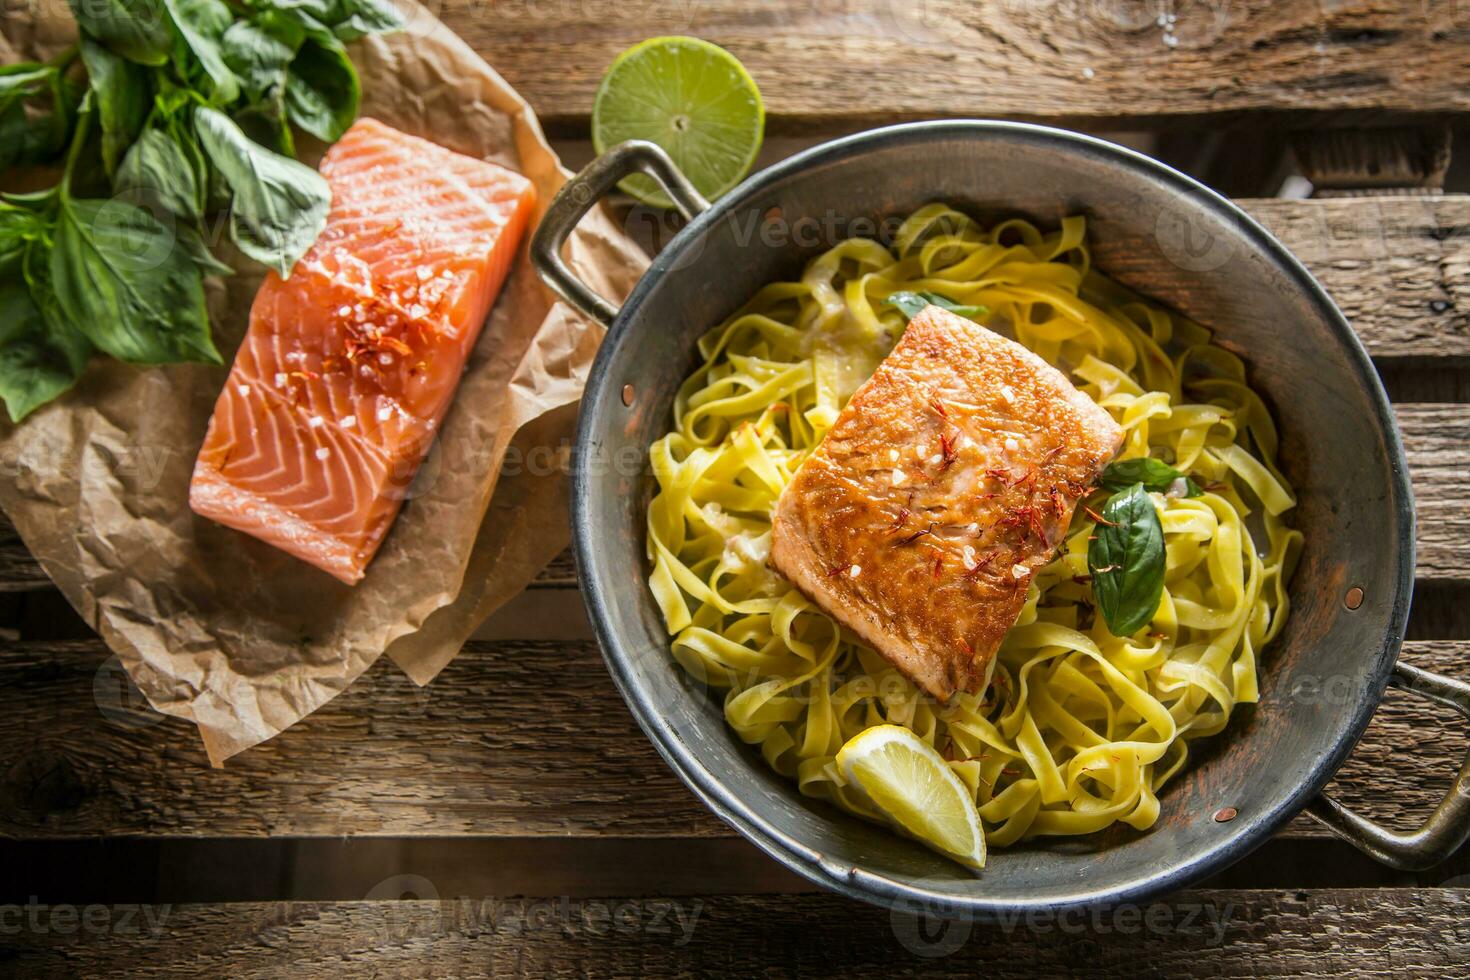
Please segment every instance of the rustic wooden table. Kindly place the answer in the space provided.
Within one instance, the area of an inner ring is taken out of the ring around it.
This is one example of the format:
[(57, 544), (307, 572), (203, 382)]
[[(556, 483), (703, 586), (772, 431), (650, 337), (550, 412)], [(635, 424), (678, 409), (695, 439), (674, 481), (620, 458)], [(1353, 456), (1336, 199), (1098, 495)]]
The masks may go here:
[[(6, 524), (0, 527), (0, 972), (271, 975), (549, 973), (626, 976), (704, 971), (877, 975), (975, 970), (991, 975), (1187, 973), (1202, 975), (1385, 973), (1464, 976), (1470, 964), (1470, 848), (1435, 870), (1410, 875), (1379, 867), (1302, 816), (1260, 851), (1203, 886), (1145, 908), (944, 927), (817, 893), (773, 864), (703, 808), (658, 759), (606, 677), (579, 603), (569, 558), (559, 558), (425, 691), (384, 663), (309, 720), (220, 770), (209, 770), (193, 729), (149, 712), (91, 630), (65, 604)], [(730, 47), (764, 88), (770, 115), (765, 163), (826, 136), (900, 119), (964, 115), (1033, 119), (1122, 136), (1248, 199), (1240, 201), (1305, 260), (1352, 321), (1395, 399), (1417, 496), (1419, 567), (1407, 662), (1470, 678), (1470, 383), (1470, 197), (1441, 193), (1454, 126), (1470, 108), (1470, 4), (1453, 0), (805, 0), (787, 5), (736, 0), (441, 0), (440, 15), (531, 100), (572, 167), (587, 161), (586, 114), (600, 73), (617, 51), (650, 34), (695, 33)], [(1408, 827), (1444, 792), (1470, 737), (1448, 712), (1391, 693), (1332, 792), (1377, 820)], [(1289, 146), (1317, 196), (1272, 200)]]

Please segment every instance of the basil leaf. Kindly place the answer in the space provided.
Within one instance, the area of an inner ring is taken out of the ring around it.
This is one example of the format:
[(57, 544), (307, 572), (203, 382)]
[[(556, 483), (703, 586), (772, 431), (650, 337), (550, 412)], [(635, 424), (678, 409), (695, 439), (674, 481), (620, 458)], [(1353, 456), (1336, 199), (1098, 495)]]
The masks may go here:
[(200, 191), (194, 168), (184, 150), (172, 137), (157, 128), (151, 128), (142, 133), (128, 151), (116, 173), (114, 184), (117, 191), (137, 203), (152, 203), (189, 222), (198, 222), (202, 216)]
[(405, 22), (396, 8), (387, 0), (337, 0), (328, 16), (328, 21), (337, 37), (343, 41), (350, 41), (368, 35), (388, 33), (401, 29)]
[(283, 277), (288, 276), (293, 265), (310, 248), (325, 225), (331, 199), (330, 188), (318, 172), (296, 161), (276, 154), (249, 140), (228, 117), (214, 109), (199, 107), (195, 112), (195, 126), (202, 146), (215, 168), (228, 183), (233, 195), (230, 220), (231, 235), (237, 246), (246, 254), (276, 270)]
[(906, 320), (910, 320), (929, 305), (934, 305), (960, 316), (971, 318), (983, 315), (988, 312), (988, 308), (981, 306), (959, 304), (942, 295), (932, 292), (899, 291), (891, 294), (886, 298), (885, 303), (898, 309)]
[(192, 227), (181, 225), (174, 229), (183, 249), (202, 274), (226, 277), (234, 275), (234, 269), (221, 261), (213, 255), (201, 234)]
[(223, 104), (233, 101), (239, 95), (239, 80), (224, 61), (221, 49), (222, 37), (235, 18), (227, 5), (219, 0), (163, 0), (164, 3), (187, 47), (199, 61), (212, 83), (214, 98)]
[(137, 136), (145, 121), (149, 106), (149, 77), (147, 71), (84, 36), (80, 42), (80, 51), (96, 101), (98, 116), (102, 131), (101, 153), (106, 173), (112, 175), (125, 151)]
[(287, 81), (287, 70), (304, 37), (302, 27), (277, 13), (268, 11), (248, 21), (243, 20), (233, 23), (222, 37), (222, 53), (226, 63), (241, 81), (246, 101), (253, 103), (261, 102), (284, 89)]
[[(67, 144), (76, 97), (75, 87), (53, 67), (24, 63), (0, 69), (0, 168), (45, 163), (60, 153)], [(41, 112), (38, 105), (29, 111), (26, 104), (49, 93), (51, 105), (48, 111)]]
[(85, 367), (92, 348), (86, 339), (67, 325), (59, 332), (51, 328), (25, 283), (17, 277), (0, 283), (0, 394), (12, 422), (18, 423), (37, 408), (56, 398), (74, 385)]
[(222, 362), (211, 340), (200, 273), (179, 238), (145, 211), (120, 200), (86, 200), (62, 196), (50, 259), (50, 277), (59, 306), (65, 317), (97, 347), (120, 360), (142, 363), (189, 361)]
[(328, 143), (335, 142), (356, 119), (360, 101), (360, 84), (358, 75), (341, 43), (329, 34), (324, 37), (311, 37), (306, 40), (290, 65), (289, 80), (286, 90), (286, 106), (290, 120), (303, 130)]
[(1200, 497), (1203, 491), (1193, 480), (1177, 469), (1153, 457), (1142, 457), (1112, 462), (1101, 473), (1101, 483), (1107, 489), (1114, 491), (1124, 490), (1136, 483), (1141, 483), (1148, 491), (1167, 492), (1176, 480), (1184, 479), (1187, 497)]
[(19, 269), (30, 241), (41, 236), (43, 224), (38, 215), (27, 209), (0, 202), (0, 274), (8, 274)]
[(0, 98), (6, 99), (34, 95), (45, 89), (55, 71), (53, 67), (34, 62), (22, 62), (0, 67)]
[(1131, 636), (1150, 622), (1159, 606), (1166, 572), (1166, 559), (1162, 528), (1153, 502), (1140, 482), (1109, 498), (1088, 550), (1088, 563), (1092, 578), (1094, 597), (1110, 631), (1117, 637)]
[(85, 33), (125, 58), (145, 65), (160, 66), (168, 61), (173, 49), (173, 39), (167, 19), (158, 0), (69, 0), (69, 5), (78, 24)]

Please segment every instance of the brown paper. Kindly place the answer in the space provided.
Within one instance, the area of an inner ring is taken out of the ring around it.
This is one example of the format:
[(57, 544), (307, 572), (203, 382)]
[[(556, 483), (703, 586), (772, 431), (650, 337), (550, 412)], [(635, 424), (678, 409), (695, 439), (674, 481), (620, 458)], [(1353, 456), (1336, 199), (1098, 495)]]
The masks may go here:
[[(0, 422), (0, 505), (58, 587), (111, 647), (155, 709), (196, 722), (214, 765), (278, 733), (340, 693), (385, 651), (416, 681), (424, 684), (449, 662), (482, 619), (526, 584), (567, 541), (564, 476), (559, 467), (517, 465), (497, 481), (503, 458), (519, 430), (518, 457), (554, 458), (564, 444), (601, 331), (552, 298), (538, 280), (523, 250), (468, 365), (455, 401), (397, 521), (364, 580), (353, 588), (254, 539), (195, 516), (187, 506), (188, 479), (226, 369), (187, 365), (140, 369), (97, 357), (75, 391), (16, 426)], [(540, 215), (566, 177), (527, 105), (493, 70), (423, 8), (407, 0), (408, 30), (355, 44), (352, 54), (363, 76), (364, 114), (464, 153), (513, 167), (538, 185)], [(568, 260), (583, 279), (609, 297), (623, 298), (646, 266), (646, 257), (602, 211), (594, 210), (569, 242)], [(238, 345), (262, 271), (253, 267), (210, 290), (215, 339), (223, 352)], [(4, 26), (16, 52), (35, 54), (65, 37), (65, 28), (41, 22), (57, 12), (49, 8), (35, 23)]]

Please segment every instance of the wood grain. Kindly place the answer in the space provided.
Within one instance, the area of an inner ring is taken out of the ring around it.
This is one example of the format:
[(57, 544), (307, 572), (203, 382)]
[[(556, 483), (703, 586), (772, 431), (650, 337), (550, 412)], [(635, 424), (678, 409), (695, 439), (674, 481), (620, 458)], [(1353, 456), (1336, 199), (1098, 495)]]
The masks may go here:
[[(670, 975), (882, 978), (968, 975), (1007, 978), (1088, 974), (1097, 976), (1328, 977), (1350, 974), (1431, 977), (1463, 975), (1470, 962), (1464, 916), (1470, 889), (1203, 890), (1182, 892), (1154, 904), (980, 923), (919, 919), (904, 910), (864, 906), (829, 895), (727, 896), (705, 899), (513, 899), (436, 897), (432, 900), (204, 904), (131, 908), (126, 932), (116, 927), (122, 911), (106, 907), (107, 927), (60, 932), (49, 923), (63, 921), (51, 907), (34, 915), (49, 927), (0, 936), (0, 961), (25, 976), (147, 975), (151, 977), (244, 976), (334, 977), (371, 969), (372, 976), (587, 976), (623, 978)], [(421, 891), (432, 882), (404, 880)]]
[[(473, 642), (430, 687), (416, 688), (388, 663), (381, 663), (337, 699), (279, 737), (241, 756), (222, 770), (210, 770), (192, 727), (151, 713), (97, 640), (9, 643), (0, 653), (0, 834), (28, 840), (126, 836), (236, 838), (383, 835), (401, 836), (710, 838), (734, 835), (684, 788), (638, 730), (591, 642)], [(1333, 791), (1371, 817), (1396, 824), (1412, 821), (1443, 793), (1470, 743), (1470, 732), (1447, 711), (1395, 691)], [(1470, 676), (1470, 641), (1408, 644), (1404, 657), (1415, 664), (1461, 677)], [(1288, 832), (1298, 836), (1323, 836), (1320, 826), (1301, 817)]]
[[(1470, 501), (1466, 495), (1465, 476), (1470, 470), (1470, 404), (1399, 404), (1394, 407), (1405, 443), (1418, 511), (1418, 577), (1421, 581), (1456, 583), (1470, 581)], [(49, 582), (21, 545), (7, 521), (0, 514), (0, 591), (25, 591), (50, 588)], [(575, 566), (569, 553), (563, 551), (535, 580), (536, 587), (575, 588)]]
[(762, 89), (773, 132), (941, 116), (990, 116), (1108, 127), (1231, 122), (1246, 114), (1285, 113), (1293, 121), (1361, 121), (1393, 113), (1399, 118), (1470, 109), (1470, 93), (1462, 83), (1470, 62), (1470, 17), (1463, 4), (1389, 0), (1243, 0), (1167, 4), (1114, 0), (928, 0), (921, 4), (892, 0), (819, 0), (774, 4), (751, 0), (594, 0), (544, 4), (521, 0), (440, 0), (435, 12), (523, 93), (553, 130), (583, 126), (601, 76), (616, 54), (637, 41), (660, 34), (694, 34), (723, 45), (741, 59)]

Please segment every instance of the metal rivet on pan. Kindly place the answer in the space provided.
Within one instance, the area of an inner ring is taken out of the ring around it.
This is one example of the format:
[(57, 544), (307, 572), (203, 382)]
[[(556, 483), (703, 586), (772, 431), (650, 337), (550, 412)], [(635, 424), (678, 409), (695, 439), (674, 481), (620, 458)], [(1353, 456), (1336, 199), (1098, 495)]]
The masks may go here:
[(631, 407), (634, 399), (635, 392), (633, 384), (625, 384), (622, 389), (621, 394), (622, 403), (626, 406)]
[(781, 207), (773, 205), (766, 210), (763, 215), (763, 220), (767, 223), (773, 223), (782, 219), (783, 211)]
[(1349, 610), (1357, 610), (1361, 605), (1364, 598), (1364, 590), (1358, 587), (1352, 587), (1347, 592), (1344, 599), (1344, 603)]
[(1214, 821), (1220, 823), (1228, 822), (1234, 819), (1238, 814), (1237, 808), (1231, 807), (1225, 807), (1216, 811), (1213, 816)]

